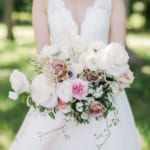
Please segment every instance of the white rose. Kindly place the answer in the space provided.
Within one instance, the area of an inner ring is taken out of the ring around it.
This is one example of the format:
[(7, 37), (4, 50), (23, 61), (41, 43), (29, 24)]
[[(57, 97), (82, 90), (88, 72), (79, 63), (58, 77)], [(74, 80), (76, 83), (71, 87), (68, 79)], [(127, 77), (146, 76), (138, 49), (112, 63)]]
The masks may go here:
[(40, 56), (43, 58), (48, 57), (52, 57), (52, 55), (53, 55), (60, 52), (59, 46), (58, 45), (54, 45), (48, 46), (49, 45), (45, 46), (44, 47), (40, 53)]
[(44, 74), (39, 74), (41, 75), (37, 75), (32, 82), (31, 89), (31, 96), (34, 102), (38, 105), (40, 105), (47, 108), (52, 108), (56, 106), (57, 106), (58, 102), (58, 99), (56, 93), (55, 83), (53, 78), (48, 77)]
[(83, 65), (82, 65), (78, 63), (72, 63), (69, 68), (73, 73), (74, 76), (76, 76), (81, 73), (82, 73), (84, 68)]
[(90, 54), (86, 56), (85, 59), (85, 63), (86, 67), (90, 69), (91, 70), (96, 70), (98, 68), (97, 65), (97, 55), (95, 54)]
[(72, 85), (70, 80), (66, 80), (60, 83), (58, 83), (57, 88), (57, 96), (63, 101), (67, 103), (68, 102), (72, 100)]
[(29, 82), (27, 78), (23, 73), (16, 69), (11, 73), (10, 78), (10, 82), (13, 90), (19, 94), (26, 92), (28, 93), (30, 90), (30, 86)]
[(95, 53), (99, 51), (100, 51), (106, 47), (106, 44), (102, 41), (97, 41), (90, 43), (88, 50), (89, 53)]
[(19, 96), (18, 93), (10, 91), (8, 97), (13, 100), (17, 100)]

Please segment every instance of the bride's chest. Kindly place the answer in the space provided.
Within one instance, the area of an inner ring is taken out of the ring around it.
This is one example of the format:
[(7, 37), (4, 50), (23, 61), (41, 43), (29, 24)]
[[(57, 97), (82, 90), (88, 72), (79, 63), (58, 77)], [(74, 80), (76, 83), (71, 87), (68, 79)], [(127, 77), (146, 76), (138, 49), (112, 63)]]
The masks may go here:
[(64, 34), (66, 35), (70, 33), (70, 32), (73, 33), (83, 36), (90, 36), (94, 38), (97, 38), (98, 36), (100, 37), (103, 33), (104, 38), (106, 33), (107, 36), (109, 29), (110, 20), (111, 12), (111, 0), (95, 0), (92, 6), (87, 8), (85, 12), (82, 20), (78, 23), (75, 18), (71, 11), (66, 7), (63, 1), (64, 0), (49, 0), (48, 7), (48, 19), (50, 27), (52, 34), (53, 35), (59, 37), (57, 36), (61, 36)]

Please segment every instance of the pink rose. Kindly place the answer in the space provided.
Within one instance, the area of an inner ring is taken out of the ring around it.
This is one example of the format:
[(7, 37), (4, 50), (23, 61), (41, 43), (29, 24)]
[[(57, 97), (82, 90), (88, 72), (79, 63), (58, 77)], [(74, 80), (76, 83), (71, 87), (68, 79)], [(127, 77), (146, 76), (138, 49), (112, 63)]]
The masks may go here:
[(59, 97), (58, 102), (58, 108), (61, 109), (65, 109), (67, 107), (67, 103), (62, 101)]
[(64, 79), (67, 74), (67, 67), (64, 61), (59, 59), (54, 59), (52, 63), (52, 71), (56, 76), (58, 79), (59, 80), (63, 79), (63, 77)]
[(100, 102), (96, 101), (94, 102), (92, 102), (89, 107), (89, 113), (91, 117), (99, 117), (103, 116), (103, 113), (106, 112), (106, 107), (105, 109), (104, 104), (103, 106)]
[(81, 79), (74, 79), (72, 82), (72, 91), (73, 97), (74, 97), (80, 100), (84, 99), (88, 94), (88, 82)]
[(122, 90), (125, 88), (126, 88), (130, 87), (130, 83), (131, 85), (134, 79), (133, 73), (129, 70), (127, 70), (129, 71), (121, 75), (117, 78), (117, 80), (119, 83), (119, 89)]

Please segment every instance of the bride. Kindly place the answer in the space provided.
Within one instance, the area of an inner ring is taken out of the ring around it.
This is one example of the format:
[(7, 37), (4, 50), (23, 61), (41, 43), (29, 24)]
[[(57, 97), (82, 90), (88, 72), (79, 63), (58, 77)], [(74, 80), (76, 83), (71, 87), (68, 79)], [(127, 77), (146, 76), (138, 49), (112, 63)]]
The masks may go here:
[[(107, 129), (107, 123), (111, 119), (111, 115), (108, 115), (107, 119), (102, 119), (101, 121), (97, 121), (93, 119), (89, 124), (85, 125), (77, 125), (73, 122), (67, 125), (62, 121), (63, 116), (59, 112), (57, 115), (55, 120), (51, 119), (49, 116), (42, 114), (37, 111), (30, 109), (14, 141), (11, 146), (10, 150), (95, 150), (99, 149), (104, 150), (141, 150), (139, 139), (136, 128), (134, 120), (128, 100), (126, 95), (124, 91), (121, 91), (116, 98), (118, 112), (119, 122), (116, 126), (112, 126), (111, 128)], [(124, 7), (123, 0), (33, 0), (33, 25), (35, 33), (36, 44), (38, 52), (42, 49), (44, 45), (50, 44), (50, 36), (53, 43), (59, 43), (63, 42), (69, 38), (68, 33), (76, 35), (80, 35), (87, 43), (100, 40), (106, 43), (113, 42), (118, 42), (124, 45), (125, 43), (125, 33), (126, 35), (125, 26), (125, 11)]]

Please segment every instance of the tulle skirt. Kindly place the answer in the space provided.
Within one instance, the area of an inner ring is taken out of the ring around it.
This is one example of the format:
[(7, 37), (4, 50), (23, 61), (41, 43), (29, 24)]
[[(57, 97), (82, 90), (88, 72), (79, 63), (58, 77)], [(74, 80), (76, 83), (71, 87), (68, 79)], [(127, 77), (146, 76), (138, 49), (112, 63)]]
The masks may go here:
[(102, 119), (99, 121), (97, 121), (93, 118), (90, 123), (85, 125), (77, 124), (73, 121), (65, 125), (63, 120), (64, 116), (59, 112), (56, 116), (55, 121), (45, 114), (42, 114), (32, 109), (30, 109), (17, 135), (10, 148), (10, 150), (141, 150), (141, 146), (140, 137), (138, 133), (127, 97), (124, 91), (121, 91), (116, 98), (116, 103), (118, 111), (119, 123), (115, 126), (109, 127), (112, 117), (111, 113), (106, 119)]

